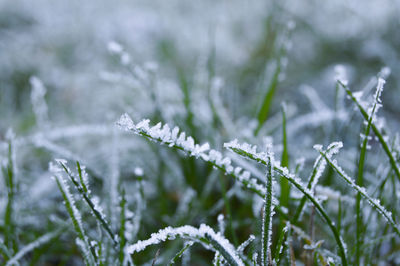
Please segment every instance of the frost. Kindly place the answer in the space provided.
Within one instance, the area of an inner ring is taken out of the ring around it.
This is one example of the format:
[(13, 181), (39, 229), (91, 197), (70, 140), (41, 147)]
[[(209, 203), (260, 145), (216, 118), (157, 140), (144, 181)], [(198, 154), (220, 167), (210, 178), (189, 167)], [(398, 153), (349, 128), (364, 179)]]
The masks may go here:
[(313, 147), (314, 149), (318, 151), (322, 150), (323, 146), (320, 144), (315, 144)]
[(217, 218), (218, 222), (219, 232), (220, 234), (224, 235), (225, 229), (224, 215), (223, 214), (219, 214)]
[(190, 136), (186, 137), (185, 132), (181, 132), (178, 138), (175, 138), (178, 136), (179, 128), (175, 127), (172, 132), (168, 124), (163, 125), (159, 123), (154, 126), (150, 128), (148, 119), (143, 120), (136, 125), (133, 122), (131, 118), (127, 114), (123, 114), (117, 123), (118, 126), (123, 129), (133, 131), (134, 133), (146, 136), (156, 141), (158, 141), (167, 145), (172, 146), (176, 145), (193, 156), (198, 157), (206, 155), (205, 152), (209, 150), (210, 148), (208, 143), (202, 144), (204, 145), (195, 144), (194, 139)]
[(121, 64), (124, 65), (128, 65), (130, 62), (130, 56), (125, 50), (121, 44), (115, 41), (110, 41), (107, 46), (108, 51), (112, 54), (115, 55), (119, 56)]
[[(238, 256), (235, 249), (232, 244), (219, 233), (215, 233), (213, 229), (207, 225), (201, 224), (199, 228), (187, 225), (175, 228), (170, 227), (160, 230), (156, 233), (151, 234), (150, 238), (146, 240), (140, 240), (136, 243), (127, 247), (127, 253), (132, 254), (142, 251), (147, 247), (151, 245), (155, 245), (168, 240), (173, 240), (178, 237), (200, 243), (207, 248), (220, 252), (229, 263), (231, 259), (237, 265), (244, 265), (243, 261)], [(204, 242), (202, 239), (207, 238), (211, 238), (211, 243)]]
[[(317, 184), (324, 171), (326, 166), (326, 161), (321, 154), (319, 156), (315, 162), (313, 167), (314, 171), (313, 170), (313, 175), (310, 179), (311, 184), (307, 187), (312, 191), (314, 191), (315, 187)], [(334, 142), (328, 146), (326, 156), (330, 158), (331, 157), (339, 152), (340, 148), (344, 147), (342, 142)], [(320, 152), (322, 151), (323, 147), (322, 145), (318, 144), (317, 144), (313, 146), (314, 149)]]
[(360, 102), (361, 102), (361, 99), (364, 93), (363, 91), (356, 91), (358, 92), (353, 92), (353, 95), (356, 100)]
[(388, 67), (386, 66), (382, 68), (378, 75), (380, 77), (384, 79), (386, 79), (391, 73), (391, 69)]
[(341, 65), (336, 65), (334, 69), (335, 73), (335, 81), (339, 81), (340, 82), (344, 85), (347, 86), (348, 84), (348, 78), (345, 66)]
[(331, 200), (337, 202), (339, 199), (353, 205), (355, 202), (354, 198), (346, 195), (341, 194), (340, 192), (332, 189), (332, 188), (324, 186), (317, 185), (315, 188), (317, 194), (321, 199), (321, 197), (326, 198), (323, 200)]
[(142, 168), (138, 167), (135, 167), (134, 172), (135, 175), (141, 177), (139, 176), (143, 176), (144, 172)]
[[(182, 150), (195, 157), (211, 163), (216, 167), (223, 170), (227, 173), (232, 175), (240, 182), (248, 188), (255, 191), (258, 193), (263, 195), (265, 191), (264, 187), (258, 184), (256, 180), (252, 178), (250, 172), (246, 171), (242, 171), (242, 169), (233, 167), (230, 157), (224, 157), (220, 152), (210, 148), (210, 144), (206, 143), (201, 145), (197, 144), (191, 136), (186, 136), (186, 132), (180, 132), (178, 139), (179, 128), (175, 126), (172, 132), (167, 124), (163, 125), (159, 123), (150, 128), (150, 120), (145, 119), (135, 125), (130, 117), (126, 113), (121, 116), (117, 124), (120, 128), (148, 138), (153, 141), (157, 141), (170, 147), (175, 147)], [(245, 143), (243, 147), (250, 151), (256, 152), (256, 146), (251, 146)], [(238, 144), (237, 140), (232, 143)], [(262, 154), (263, 158), (267, 155)]]
[(36, 240), (20, 249), (11, 259), (9, 259), (5, 265), (8, 266), (14, 265), (18, 265), (18, 260), (19, 260), (29, 252), (49, 242), (59, 235), (60, 231), (56, 231), (54, 232), (48, 233), (40, 237)]
[(31, 96), (31, 101), (36, 118), (36, 121), (39, 127), (45, 127), (47, 126), (48, 118), (48, 108), (45, 100), (46, 90), (41, 80), (34, 76), (32, 76), (29, 80), (32, 87)]
[(49, 168), (48, 166), (49, 171), (53, 173), (54, 174), (58, 174), (62, 172), (63, 172), (63, 170), (60, 166), (59, 164), (56, 164), (52, 162), (49, 162)]
[[(368, 107), (367, 111), (368, 117), (367, 124), (368, 126), (369, 121), (371, 121), (377, 124), (379, 124), (376, 114), (378, 111), (382, 106), (381, 95), (383, 90), (384, 84), (387, 82), (383, 79), (381, 78), (378, 78), (378, 82), (375, 93), (373, 97), (374, 100), (373, 101), (370, 107)], [(383, 128), (383, 125), (378, 125), (378, 128)]]
[(383, 78), (379, 78), (378, 81), (377, 87), (374, 97), (375, 100), (376, 98), (377, 103), (381, 103), (382, 102), (381, 100), (381, 96), (383, 89), (384, 85), (386, 82)]
[(320, 152), (329, 163), (340, 176), (354, 189), (359, 192), (362, 196), (366, 198), (369, 203), (380, 213), (381, 213), (386, 220), (391, 224), (396, 232), (400, 235), (400, 229), (397, 224), (393, 219), (392, 217), (392, 213), (388, 211), (381, 205), (379, 200), (375, 199), (368, 195), (366, 189), (363, 187), (358, 186), (352, 178), (338, 165), (336, 160), (332, 160), (331, 158), (326, 155), (322, 149)]
[(118, 43), (114, 41), (112, 41), (108, 43), (107, 47), (109, 51), (109, 52), (113, 53), (118, 54), (122, 53), (123, 49), (123, 47)]
[(88, 190), (89, 188), (89, 177), (86, 171), (86, 166), (82, 165), (79, 167), (81, 168), (81, 172), (82, 176), (83, 184)]
[(190, 188), (186, 189), (179, 202), (179, 204), (177, 208), (177, 214), (182, 216), (187, 214), (189, 212), (190, 204), (195, 196), (196, 198), (197, 193), (196, 191), (189, 187)]
[(100, 204), (100, 199), (96, 196), (95, 195), (92, 199), (92, 201), (94, 205), (94, 210), (95, 210), (100, 214), (102, 219), (106, 219), (106, 217), (103, 211), (103, 209)]
[(265, 202), (263, 214), (262, 229), (262, 239), (261, 260), (263, 265), (269, 264), (272, 259), (271, 249), (272, 239), (272, 229), (273, 217), (275, 213), (274, 208), (275, 204), (273, 200), (273, 193), (274, 195), (273, 186), (273, 171), (274, 159), (271, 151), (273, 147), (268, 147), (267, 151), (266, 174), (266, 188), (265, 199), (264, 197)]
[(248, 239), (239, 246), (236, 251), (239, 254), (243, 254), (244, 249), (248, 246), (249, 246), (250, 243), (255, 240), (255, 236), (254, 235), (250, 235)]
[[(133, 130), (135, 127), (135, 125), (132, 120), (129, 116), (129, 115), (125, 113), (125, 114), (122, 115), (117, 123), (117, 125), (121, 127), (122, 129), (129, 130)], [(139, 127), (139, 123), (137, 127)]]

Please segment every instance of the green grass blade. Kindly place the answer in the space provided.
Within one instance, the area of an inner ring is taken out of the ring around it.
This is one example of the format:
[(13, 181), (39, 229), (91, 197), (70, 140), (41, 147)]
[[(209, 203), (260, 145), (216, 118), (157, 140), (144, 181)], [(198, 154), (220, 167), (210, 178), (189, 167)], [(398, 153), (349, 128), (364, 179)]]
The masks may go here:
[[(361, 187), (364, 186), (364, 177), (363, 177), (366, 154), (368, 142), (368, 138), (370, 133), (371, 126), (375, 113), (379, 99), (380, 95), (380, 91), (382, 90), (383, 86), (380, 79), (380, 82), (378, 82), (377, 91), (374, 101), (373, 107), (368, 119), (367, 126), (364, 133), (364, 138), (360, 152), (357, 175), (356, 184)], [(357, 192), (356, 201), (356, 223), (357, 227), (356, 232), (356, 253), (355, 262), (358, 266), (360, 263), (361, 251), (362, 253), (361, 247), (363, 244), (363, 238), (362, 234), (363, 228), (363, 224), (361, 206), (361, 194)]]
[[(341, 258), (343, 265), (347, 265), (347, 261), (346, 250), (344, 242), (339, 233), (332, 220), (319, 202), (314, 196), (314, 193), (308, 189), (305, 185), (302, 184), (301, 180), (294, 175), (289, 173), (288, 169), (284, 168), (279, 165), (274, 165), (274, 170), (277, 174), (286, 179), (300, 191), (309, 199), (319, 212), (332, 232), (339, 249), (339, 254)], [(253, 160), (267, 166), (264, 153), (256, 153), (248, 150), (241, 145), (236, 142), (229, 143), (224, 147), (227, 147), (234, 152), (246, 158)]]
[[(92, 201), (90, 193), (86, 192), (85, 192), (84, 188), (80, 185), (74, 176), (63, 162), (59, 161), (58, 163), (59, 163), (67, 174), (70, 179), (79, 193), (88, 205), (92, 211), (95, 217), (108, 234), (114, 245), (114, 246), (118, 246), (118, 242), (115, 237), (115, 234), (113, 233), (111, 228), (104, 214), (97, 204), (96, 203)], [(77, 165), (80, 167), (79, 162)], [(80, 171), (82, 170), (77, 170)]]
[(257, 136), (265, 121), (267, 120), (268, 116), (272, 103), (278, 84), (279, 79), (279, 75), (281, 72), (281, 65), (280, 60), (278, 60), (276, 68), (269, 86), (265, 95), (259, 111), (258, 112), (257, 118), (258, 122), (258, 125), (255, 131), (255, 135)]
[(266, 170), (266, 184), (265, 203), (263, 215), (262, 232), (262, 248), (261, 253), (262, 265), (266, 266), (272, 264), (271, 244), (272, 240), (272, 220), (274, 213), (274, 205), (272, 201), (273, 199), (273, 189), (272, 185), (273, 181), (273, 158), (270, 150), (267, 155)]
[[(281, 106), (282, 118), (282, 142), (283, 150), (281, 158), (281, 166), (289, 168), (289, 157), (287, 141), (286, 120), (286, 106), (283, 102)], [(290, 188), (288, 180), (284, 178), (280, 180), (280, 186), (281, 190), (280, 197), (280, 205), (288, 209), (289, 208), (290, 192)], [(277, 232), (278, 237), (278, 241), (275, 247), (274, 256), (275, 260), (276, 260), (283, 243), (284, 242), (279, 240), (284, 238), (285, 232), (283, 231), (285, 227), (285, 222), (283, 218), (284, 217), (280, 217), (280, 223)]]
[[(76, 206), (73, 198), (70, 192), (65, 180), (61, 177), (55, 176), (55, 180), (64, 200), (64, 204), (71, 219), (73, 223), (74, 227), (79, 239), (81, 242), (85, 250), (89, 250), (92, 255), (87, 258), (89, 265), (97, 261), (97, 257), (93, 247), (89, 243), (87, 235), (86, 235), (81, 222), (81, 216)], [(86, 254), (83, 255), (86, 257)]]
[(82, 169), (79, 162), (78, 161), (76, 162), (77, 166), (78, 172), (80, 183), (81, 186), (84, 191), (84, 192), (88, 193), (88, 188), (85, 180), (84, 179), (82, 171)]
[[(187, 137), (185, 141), (179, 140), (184, 133), (181, 133), (178, 139), (174, 139), (169, 135), (173, 135), (176, 128), (172, 132), (165, 130), (163, 139), (159, 134), (161, 133), (153, 129), (158, 125), (151, 128), (148, 127), (149, 120), (144, 120), (135, 126), (130, 118), (127, 114), (123, 114), (117, 124), (122, 128), (135, 134), (146, 138), (154, 142), (168, 146), (168, 147), (180, 150), (191, 156), (194, 156), (208, 163), (217, 169), (222, 171), (227, 175), (232, 177), (244, 186), (243, 187), (255, 193), (264, 199), (265, 195), (265, 189), (264, 185), (259, 184), (256, 179), (252, 178), (250, 172), (246, 171), (239, 167), (233, 168), (230, 158), (226, 157), (223, 157), (221, 153), (213, 149), (208, 152), (196, 152), (196, 146), (199, 148), (198, 144), (195, 144), (193, 138)], [(276, 209), (285, 219), (288, 219), (287, 213), (286, 215), (277, 204)], [(190, 140), (192, 148), (188, 148), (186, 144)]]
[[(308, 178), (307, 188), (311, 190), (314, 190), (319, 178), (322, 174), (326, 166), (326, 162), (323, 156), (319, 155), (317, 159), (315, 161), (312, 172), (309, 179)], [(299, 220), (304, 209), (305, 204), (307, 199), (306, 196), (303, 196), (295, 212), (295, 214), (291, 220), (292, 224), (296, 224)], [(336, 147), (334, 145), (330, 145), (327, 149), (327, 153), (332, 153)]]
[[(396, 161), (395, 157), (389, 147), (390, 146), (385, 139), (383, 135), (373, 121), (371, 123), (371, 128), (381, 144), (382, 147), (386, 154), (389, 159), (391, 165), (399, 181), (400, 181), (400, 169)], [(367, 112), (364, 108), (354, 96), (352, 92), (350, 90), (348, 86), (339, 81), (338, 81), (340, 85), (344, 88), (351, 99), (356, 105), (366, 122), (367, 121), (368, 123), (369, 116)]]
[(12, 253), (3, 242), (4, 241), (0, 240), (0, 253), (3, 257), (2, 258), (6, 261), (10, 258), (12, 257)]
[(53, 240), (62, 234), (62, 232), (67, 228), (62, 228), (52, 232), (48, 233), (40, 237), (34, 241), (24, 247), (17, 252), (6, 264), (6, 266), (9, 266), (18, 264), (18, 261), (23, 258), (26, 254), (43, 245)]
[(13, 159), (13, 145), (11, 139), (8, 144), (8, 154), (7, 165), (2, 168), (5, 183), (7, 192), (7, 201), (6, 208), (4, 214), (4, 242), (7, 247), (15, 252), (18, 249), (15, 237), (15, 233), (14, 210), (14, 201), (16, 189), (15, 185), (15, 174), (14, 167), (15, 167)]
[(126, 227), (126, 204), (125, 191), (123, 188), (121, 193), (120, 208), (120, 221), (119, 240), (119, 262), (121, 266), (123, 265), (125, 254), (124, 250), (126, 243), (125, 233)]
[(190, 241), (186, 243), (185, 243), (183, 248), (173, 257), (168, 265), (170, 266), (176, 263), (177, 260), (182, 256), (184, 252), (190, 248), (194, 243), (195, 242)]
[(222, 175), (219, 176), (220, 181), (222, 194), (223, 198), (228, 221), (228, 229), (232, 237), (234, 245), (238, 245), (238, 240), (234, 229), (232, 223), (232, 214), (230, 205), (229, 200), (229, 198), (227, 197), (225, 180), (224, 179)]
[(365, 188), (363, 187), (358, 186), (346, 172), (334, 161), (329, 157), (325, 154), (327, 153), (321, 149), (318, 149), (318, 150), (322, 156), (326, 159), (330, 166), (334, 169), (336, 173), (346, 181), (351, 187), (362, 195), (371, 205), (374, 208), (378, 211), (392, 227), (396, 233), (400, 236), (400, 229), (397, 224), (394, 220), (392, 216), (392, 213), (388, 211), (381, 205), (379, 200), (375, 199), (368, 195)]
[[(286, 122), (286, 107), (283, 103), (281, 108), (282, 112), (282, 141), (283, 149), (281, 161), (281, 166), (289, 168), (289, 157), (287, 141)], [(286, 179), (282, 179), (281, 182), (281, 190), (280, 205), (286, 207), (290, 206), (289, 205), (290, 191), (290, 187), (288, 182)]]
[(129, 254), (133, 254), (141, 251), (148, 247), (148, 246), (158, 244), (165, 241), (170, 240), (176, 239), (178, 237), (183, 239), (192, 241), (197, 242), (201, 244), (207, 248), (219, 252), (230, 265), (241, 266), (245, 265), (241, 258), (238, 255), (233, 245), (229, 241), (219, 234), (215, 233), (213, 229), (208, 226), (202, 223), (199, 228), (187, 225), (175, 228), (170, 227), (160, 230), (156, 233), (153, 233), (149, 239), (141, 241), (127, 247), (127, 249)]

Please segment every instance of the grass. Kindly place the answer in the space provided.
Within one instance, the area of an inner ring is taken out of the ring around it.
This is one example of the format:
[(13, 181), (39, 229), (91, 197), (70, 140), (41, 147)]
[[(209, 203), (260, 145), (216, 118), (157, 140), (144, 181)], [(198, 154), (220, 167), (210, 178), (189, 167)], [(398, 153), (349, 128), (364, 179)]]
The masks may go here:
[[(265, 30), (274, 41), (262, 40), (263, 47), (256, 46), (256, 54), (245, 62), (239, 60), (239, 69), (225, 80), (218, 75), (223, 72), (217, 42), (220, 36), (212, 36), (206, 55), (193, 60), (188, 53), (181, 58), (172, 40), (162, 39), (156, 59), (164, 61), (159, 70), (150, 62), (133, 61), (128, 50), (116, 42), (111, 42), (109, 59), (113, 71), (103, 75), (114, 81), (115, 90), (86, 92), (72, 89), (61, 98), (52, 82), (27, 75), (23, 83), (30, 84), (31, 97), (18, 90), (28, 101), (30, 110), (22, 114), (14, 133), (0, 134), (1, 187), (0, 198), (0, 265), (142, 265), (362, 265), (399, 264), (400, 252), (399, 202), (400, 150), (397, 115), (399, 111), (389, 100), (397, 94), (389, 90), (382, 92), (387, 77), (380, 73), (358, 92), (354, 88), (363, 83), (363, 78), (353, 73), (351, 84), (343, 77), (328, 81), (316, 69), (307, 68), (322, 87), (318, 91), (308, 87), (304, 97), (293, 88), (302, 82), (286, 62), (290, 56), (289, 43), (293, 29), (270, 15)], [(77, 124), (67, 116), (76, 111), (82, 117), (91, 115), (81, 111), (91, 104), (95, 106), (98, 124), (84, 122)], [(386, 86), (395, 90), (396, 83), (389, 78)], [(111, 106), (111, 112), (101, 112), (104, 103)], [(333, 76), (332, 69), (328, 67), (324, 75)], [(333, 50), (324, 40), (322, 49)], [(243, 76), (249, 77), (245, 84), (239, 83)], [(74, 111), (76, 100), (83, 106)], [(382, 107), (382, 98), (390, 102)], [(296, 66), (303, 64), (292, 60)], [(284, 78), (289, 73), (295, 76)]]
[[(296, 165), (296, 174), (289, 172), (289, 151), (295, 149), (294, 145), (289, 148), (287, 129), (287, 109), (282, 105), (282, 153), (280, 162), (274, 162), (272, 152), (273, 148), (270, 143), (267, 150), (259, 152), (256, 146), (245, 143), (241, 144), (236, 140), (223, 144), (227, 149), (248, 160), (256, 162), (264, 166), (266, 174), (264, 179), (259, 177), (256, 170), (237, 157), (229, 157), (205, 144), (197, 144), (192, 137), (188, 136), (177, 127), (171, 128), (166, 124), (151, 126), (148, 119), (135, 124), (127, 114), (122, 115), (117, 124), (120, 128), (140, 136), (152, 142), (166, 147), (172, 151), (179, 150), (184, 153), (172, 153), (171, 156), (180, 156), (193, 158), (197, 169), (207, 169), (206, 165), (198, 165), (197, 161), (203, 161), (224, 175), (218, 174), (223, 212), (225, 212), (228, 231), (224, 232), (225, 222), (223, 216), (218, 219), (220, 224), (218, 233), (204, 223), (198, 228), (187, 225), (173, 228), (167, 227), (153, 234), (146, 240), (140, 240), (140, 227), (146, 227), (140, 217), (146, 213), (147, 209), (141, 209), (142, 201), (146, 200), (142, 169), (135, 171), (139, 178), (135, 181), (123, 180), (118, 185), (118, 202), (109, 208), (118, 208), (107, 214), (119, 216), (108, 218), (102, 209), (102, 204), (92, 192), (90, 176), (77, 160), (75, 174), (64, 159), (50, 164), (50, 171), (54, 177), (76, 235), (76, 245), (80, 249), (82, 261), (87, 265), (106, 265), (110, 263), (121, 265), (131, 265), (145, 262), (135, 253), (144, 252), (149, 261), (176, 263), (188, 253), (196, 252), (195, 243), (215, 252), (214, 265), (253, 265), (294, 264), (302, 250), (307, 251), (295, 243), (303, 240), (312, 250), (311, 257), (307, 258), (308, 263), (360, 264), (365, 261), (366, 252), (362, 252), (365, 245), (372, 246), (381, 245), (383, 241), (393, 242), (400, 235), (400, 231), (394, 215), (381, 204), (379, 198), (371, 197), (364, 186), (366, 156), (370, 130), (378, 133), (377, 137), (389, 159), (390, 169), (397, 175), (398, 168), (395, 157), (383, 135), (374, 123), (383, 85), (379, 85), (369, 115), (360, 102), (343, 82), (338, 82), (355, 103), (366, 121), (366, 125), (358, 160), (357, 179), (353, 180), (332, 157), (337, 154), (343, 144), (335, 141), (324, 150), (321, 145), (314, 145), (320, 155), (316, 158), (306, 185), (298, 175), (301, 167)], [(16, 193), (15, 165), (13, 151), (13, 137), (8, 144), (7, 164), (3, 167), (3, 175), (8, 189), (6, 209), (4, 216), (3, 230), (5, 238), (2, 244), (2, 260), (10, 266), (26, 259), (28, 254), (50, 242), (55, 242), (63, 235), (68, 234), (61, 228), (67, 228), (67, 224), (60, 225), (53, 231), (39, 237), (31, 243), (20, 248), (17, 242), (14, 208)], [(350, 192), (355, 191), (354, 195), (348, 194), (355, 204), (356, 221), (354, 225), (349, 224), (342, 209), (343, 198), (347, 192), (338, 192), (339, 209), (335, 212), (320, 199), (325, 195), (316, 193), (320, 180), (327, 165), (350, 186)], [(243, 190), (262, 198), (263, 206), (262, 219), (255, 214), (252, 219), (262, 226), (255, 229), (247, 240), (239, 245), (241, 226), (236, 219), (240, 216), (236, 208), (231, 209), (233, 202), (232, 195)], [(372, 218), (379, 221), (381, 216), (390, 227), (385, 229), (386, 238), (381, 237), (372, 243), (365, 228)], [(324, 234), (324, 240), (316, 243), (313, 235), (303, 228), (305, 219), (314, 219), (312, 213), (314, 207), (323, 219), (312, 223), (312, 231), (316, 227), (324, 232), (326, 226), (331, 232), (331, 236)], [(181, 248), (172, 245), (155, 257), (145, 251), (149, 247), (177, 237), (187, 240)], [(350, 240), (352, 236), (345, 234), (345, 230), (349, 230), (355, 225), (355, 251), (346, 249), (345, 239)], [(127, 191), (122, 182), (133, 182), (139, 185), (134, 198), (127, 196)], [(375, 219), (373, 213), (361, 203), (363, 197), (378, 214)], [(280, 177), (280, 183), (273, 182), (274, 174)], [(275, 209), (279, 214), (279, 220), (274, 219)], [(249, 245), (253, 247), (245, 254), (244, 249)], [(303, 195), (294, 197), (293, 191), (297, 191)], [(193, 188), (200, 183), (189, 181)], [(88, 212), (92, 214), (91, 221), (86, 218)], [(128, 206), (136, 206), (131, 213)], [(97, 236), (92, 233), (93, 228), (98, 231)], [(197, 204), (208, 204), (204, 199)], [(313, 204), (313, 208), (307, 207), (307, 203)], [(162, 181), (157, 181), (159, 186), (163, 185)], [(197, 205), (200, 210), (206, 206)], [(74, 188), (75, 192), (71, 192), (70, 185)], [(259, 262), (256, 254), (261, 254)], [(168, 192), (164, 192), (163, 196), (168, 196)], [(128, 199), (136, 201), (134, 205)], [(103, 198), (102, 202), (111, 201)], [(201, 194), (211, 197), (209, 193)], [(188, 211), (186, 219), (190, 220)], [(210, 174), (208, 182), (212, 182)], [(232, 179), (225, 178), (230, 175)], [(93, 222), (98, 225), (93, 227)], [(214, 172), (207, 170), (209, 174)], [(278, 185), (280, 190), (276, 191)]]

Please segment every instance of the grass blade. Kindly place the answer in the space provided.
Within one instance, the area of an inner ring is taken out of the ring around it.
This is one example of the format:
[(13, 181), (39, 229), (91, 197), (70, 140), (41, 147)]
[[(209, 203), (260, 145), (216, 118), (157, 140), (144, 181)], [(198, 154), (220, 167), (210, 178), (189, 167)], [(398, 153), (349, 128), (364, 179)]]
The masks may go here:
[(18, 261), (24, 256), (28, 253), (44, 244), (45, 244), (53, 240), (59, 236), (65, 229), (64, 227), (53, 232), (45, 234), (21, 249), (6, 263), (6, 266), (8, 266), (18, 264)]
[[(181, 132), (178, 138), (179, 128), (175, 127), (172, 131), (166, 123), (161, 129), (161, 123), (149, 128), (149, 120), (145, 119), (135, 125), (129, 115), (123, 114), (117, 124), (119, 127), (157, 143), (167, 145), (168, 147), (177, 149), (197, 158), (201, 159), (216, 168), (231, 176), (246, 188), (263, 198), (265, 197), (265, 189), (264, 185), (259, 184), (255, 178), (252, 178), (250, 172), (242, 169), (241, 167), (233, 167), (229, 157), (225, 157), (218, 151), (210, 148), (208, 143), (201, 145), (195, 143), (192, 137), (186, 137), (185, 132)], [(286, 220), (289, 217), (276, 205), (276, 209)]]
[[(288, 169), (284, 168), (279, 165), (274, 165), (274, 171), (280, 175), (281, 177), (285, 178), (308, 198), (313, 204), (319, 212), (332, 232), (339, 249), (339, 252), (343, 265), (347, 265), (346, 248), (344, 243), (338, 231), (333, 222), (325, 210), (319, 202), (314, 196), (314, 193), (302, 184), (301, 180), (294, 175), (289, 173)], [(256, 147), (249, 149), (250, 145), (246, 144), (239, 145), (236, 140), (230, 143), (225, 143), (225, 147), (238, 154), (244, 157), (258, 162), (264, 165), (268, 165), (265, 157), (265, 153), (256, 153)]]
[(84, 254), (84, 257), (89, 261), (85, 262), (90, 265), (94, 264), (97, 260), (97, 256), (95, 251), (93, 247), (89, 243), (88, 238), (83, 228), (82, 223), (81, 215), (76, 206), (75, 207), (75, 202), (72, 195), (69, 191), (69, 187), (64, 178), (55, 174), (54, 178), (61, 193), (64, 200), (64, 204), (73, 223), (76, 232), (78, 236), (78, 240), (77, 241), (81, 246), (84, 252), (86, 251), (90, 251), (90, 254)]
[[(364, 133), (362, 145), (360, 152), (356, 184), (361, 187), (364, 185), (363, 179), (364, 167), (369, 136), (372, 122), (376, 111), (378, 107), (377, 106), (381, 100), (379, 98), (385, 82), (383, 79), (379, 79), (372, 109), (369, 115), (367, 126)], [(356, 201), (356, 223), (357, 227), (356, 234), (356, 265), (360, 265), (361, 247), (363, 244), (362, 234), (363, 226), (361, 207), (361, 194), (357, 192)]]
[(270, 108), (271, 108), (272, 102), (273, 99), (278, 85), (279, 77), (279, 76), (281, 72), (281, 67), (280, 58), (278, 58), (277, 65), (273, 74), (272, 79), (265, 95), (259, 111), (257, 116), (258, 124), (254, 134), (257, 136), (265, 121), (267, 120)]
[(272, 220), (274, 213), (274, 205), (272, 201), (273, 199), (272, 194), (273, 196), (273, 166), (272, 168), (273, 162), (273, 156), (270, 150), (268, 152), (266, 166), (266, 184), (265, 203), (263, 215), (262, 238), (262, 248), (261, 253), (262, 265), (266, 266), (267, 265), (272, 265), (271, 243), (272, 241)]
[[(396, 161), (395, 157), (389, 147), (390, 146), (385, 139), (379, 128), (377, 127), (373, 121), (371, 123), (371, 128), (381, 144), (382, 147), (386, 154), (389, 159), (391, 165), (399, 181), (400, 181), (400, 169)], [(361, 113), (364, 119), (368, 122), (369, 117), (368, 113), (354, 95), (346, 84), (340, 81), (338, 81), (340, 85), (344, 88), (351, 99), (354, 102)]]
[(15, 169), (14, 154), (12, 140), (11, 136), (8, 145), (8, 152), (7, 165), (2, 168), (5, 183), (7, 191), (7, 201), (6, 208), (4, 214), (4, 242), (6, 246), (7, 246), (9, 250), (13, 250), (14, 252), (18, 249), (16, 239), (15, 232), (16, 232), (15, 228), (14, 215), (14, 201), (16, 191), (15, 176)]
[[(400, 236), (400, 228), (399, 228), (397, 223), (393, 220), (392, 213), (388, 211), (381, 205), (379, 200), (373, 198), (368, 195), (365, 188), (363, 187), (358, 186), (346, 172), (333, 160), (328, 156), (327, 156), (325, 151), (322, 150), (322, 148), (317, 148), (321, 155), (326, 159), (329, 164), (335, 171), (341, 177), (355, 190), (363, 196), (371, 205), (374, 208), (378, 211), (392, 227), (396, 233)], [(342, 144), (340, 143), (336, 143), (340, 146), (342, 146)]]
[[(115, 246), (118, 246), (118, 242), (110, 226), (100, 206), (95, 202), (91, 199), (91, 195), (86, 186), (85, 187), (85, 188), (81, 185), (66, 165), (66, 164), (67, 163), (62, 160), (58, 160), (58, 162), (67, 174), (70, 179), (82, 197), (86, 202), (92, 211), (94, 215), (94, 216), (105, 230), (109, 236)], [(80, 167), (79, 163), (77, 163), (78, 168), (78, 172), (82, 173), (82, 169)], [(82, 182), (85, 183), (83, 180), (82, 178)]]
[(219, 252), (230, 265), (240, 266), (244, 266), (244, 264), (240, 257), (237, 254), (233, 245), (229, 241), (219, 234), (215, 233), (213, 229), (208, 226), (202, 223), (199, 228), (197, 228), (187, 225), (175, 228), (169, 227), (163, 229), (156, 233), (152, 234), (150, 238), (146, 240), (140, 241), (127, 247), (128, 253), (133, 254), (140, 251), (144, 250), (147, 246), (158, 244), (167, 240), (172, 240), (177, 237), (199, 243), (206, 247)]
[(184, 244), (184, 246), (174, 257), (174, 259), (173, 257), (168, 265), (172, 265), (175, 264), (178, 259), (182, 256), (184, 252), (190, 248), (194, 243), (195, 242), (189, 241), (188, 242)]

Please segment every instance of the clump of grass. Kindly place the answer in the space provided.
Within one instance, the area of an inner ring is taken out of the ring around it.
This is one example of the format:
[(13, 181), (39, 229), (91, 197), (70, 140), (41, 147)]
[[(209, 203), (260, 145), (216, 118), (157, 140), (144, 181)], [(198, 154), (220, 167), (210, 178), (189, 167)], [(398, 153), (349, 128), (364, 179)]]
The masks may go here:
[[(1, 195), (0, 257), (1, 265), (38, 264), (133, 265), (177, 264), (252, 265), (355, 265), (387, 263), (398, 264), (400, 231), (397, 205), (390, 202), (398, 202), (400, 174), (400, 139), (391, 135), (389, 129), (377, 115), (385, 82), (381, 74), (362, 92), (353, 92), (344, 77), (337, 78), (331, 103), (322, 102), (315, 91), (308, 87), (305, 92), (313, 108), (312, 112), (299, 114), (291, 99), (286, 99), (280, 110), (275, 110), (276, 103), (287, 95), (278, 95), (286, 65), (287, 31), (282, 43), (276, 42), (272, 55), (274, 70), (261, 98), (261, 105), (254, 119), (240, 108), (229, 106), (223, 80), (216, 75), (216, 55), (211, 51), (205, 69), (196, 77), (190, 77), (192, 69), (174, 57), (174, 49), (164, 42), (160, 49), (166, 60), (173, 61), (172, 75), (176, 74), (178, 81), (173, 85), (160, 79), (155, 64), (134, 62), (126, 49), (116, 42), (111, 42), (108, 48), (122, 69), (119, 81), (126, 79), (132, 87), (145, 88), (145, 92), (134, 90), (138, 98), (142, 97), (153, 104), (141, 113), (128, 103), (119, 107), (118, 113), (126, 111), (116, 123), (55, 126), (51, 120), (52, 114), (46, 98), (51, 93), (37, 77), (30, 77), (32, 114), (36, 129), (32, 134), (17, 136), (11, 133), (0, 143), (4, 191)], [(344, 103), (346, 93), (349, 98), (349, 105), (355, 104), (356, 112)], [(172, 99), (170, 105), (164, 106), (161, 96)], [(368, 91), (376, 85), (376, 92), (371, 98)], [(360, 131), (353, 125), (360, 121)], [(160, 92), (159, 83), (167, 88)], [(116, 120), (115, 112), (108, 115)], [(49, 182), (50, 175), (56, 182)], [(356, 120), (359, 113), (362, 121)]]

